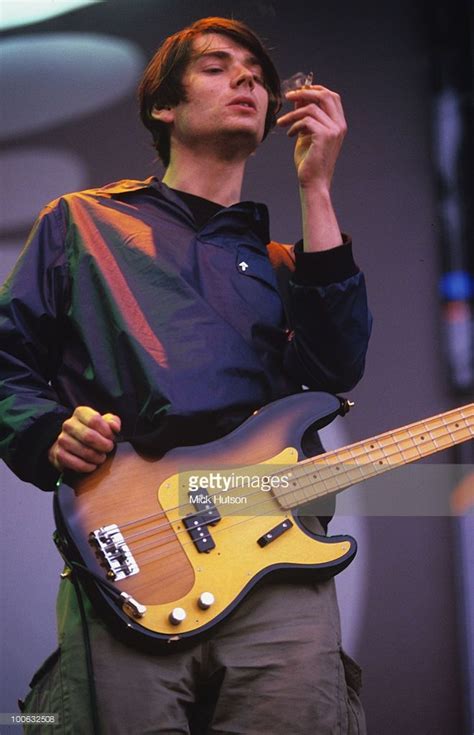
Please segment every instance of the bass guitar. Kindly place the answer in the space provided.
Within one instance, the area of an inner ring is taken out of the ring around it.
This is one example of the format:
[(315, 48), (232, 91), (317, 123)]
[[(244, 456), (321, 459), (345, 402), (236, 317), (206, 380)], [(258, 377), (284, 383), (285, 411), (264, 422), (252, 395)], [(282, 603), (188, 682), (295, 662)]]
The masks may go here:
[(83, 475), (60, 485), (55, 494), (56, 538), (69, 570), (76, 572), (107, 621), (123, 636), (149, 645), (185, 642), (205, 633), (227, 616), (258, 581), (270, 573), (311, 574), (323, 579), (341, 572), (356, 555), (356, 541), (348, 535), (327, 537), (310, 532), (302, 520), (306, 503), (332, 495), (356, 483), (472, 438), (474, 434), (474, 403), (447, 412), (316, 457), (303, 459), (300, 441), (306, 429), (315, 424), (320, 428), (348, 410), (349, 402), (327, 393), (305, 392), (269, 404), (225, 437), (207, 444), (173, 449), (159, 459), (140, 454), (129, 443), (119, 443), (106, 462), (90, 475)]

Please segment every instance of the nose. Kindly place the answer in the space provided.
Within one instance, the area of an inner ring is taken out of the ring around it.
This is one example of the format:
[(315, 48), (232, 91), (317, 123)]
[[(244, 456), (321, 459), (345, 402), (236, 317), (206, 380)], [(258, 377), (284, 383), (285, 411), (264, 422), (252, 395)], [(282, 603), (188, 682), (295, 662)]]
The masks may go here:
[(244, 86), (248, 86), (252, 91), (255, 86), (255, 81), (252, 72), (245, 66), (241, 65), (235, 74), (233, 82), (233, 86), (237, 87)]

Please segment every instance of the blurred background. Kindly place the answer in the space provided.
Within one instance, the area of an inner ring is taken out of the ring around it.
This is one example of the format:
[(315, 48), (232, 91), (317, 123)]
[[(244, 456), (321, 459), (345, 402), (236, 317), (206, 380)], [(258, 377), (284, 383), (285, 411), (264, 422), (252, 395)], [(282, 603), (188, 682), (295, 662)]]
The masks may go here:
[[(343, 445), (473, 401), (474, 389), (473, 310), (473, 74), (474, 10), (469, 0), (400, 0), (396, 3), (340, 0), (337, 4), (299, 1), (95, 0), (0, 0), (0, 164), (1, 170), (0, 281), (6, 278), (42, 205), (63, 193), (123, 179), (161, 174), (149, 136), (137, 117), (136, 86), (144, 66), (164, 37), (202, 16), (219, 15), (246, 20), (264, 39), (283, 78), (313, 70), (317, 82), (340, 92), (350, 127), (334, 180), (334, 197), (341, 227), (353, 237), (356, 260), (366, 273), (375, 323), (365, 377), (350, 396), (356, 407), (324, 433), (327, 448)], [(337, 579), (346, 647), (364, 668), (363, 698), (371, 735), (467, 735), (473, 731), (473, 515), (474, 456), (471, 442), (439, 454), (416, 471), (394, 473), (343, 494), (330, 533), (349, 532), (358, 537), (358, 559)], [(55, 598), (61, 563), (52, 541), (51, 496), (21, 482), (0, 464), (1, 531), (1, 712), (16, 712), (16, 699), (25, 695), (34, 670), (55, 647)], [(268, 203), (273, 239), (291, 243), (300, 237), (299, 203), (290, 142), (282, 131), (274, 131), (249, 163), (244, 197)], [(411, 503), (410, 497), (435, 489), (422, 504)], [(381, 496), (382, 506), (369, 500)]]

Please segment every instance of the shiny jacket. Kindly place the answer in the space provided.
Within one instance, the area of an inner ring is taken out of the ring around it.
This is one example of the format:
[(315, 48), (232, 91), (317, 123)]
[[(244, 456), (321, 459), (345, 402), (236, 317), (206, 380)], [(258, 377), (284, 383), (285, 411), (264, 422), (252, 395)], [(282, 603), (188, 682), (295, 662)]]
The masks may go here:
[(280, 266), (276, 269), (268, 257), (268, 217), (266, 207), (246, 201), (221, 210), (199, 229), (190, 211), (178, 194), (152, 178), (143, 182), (127, 181), (62, 197), (44, 208), (14, 270), (0, 293), (0, 455), (20, 478), (51, 490), (58, 476), (47, 460), (47, 451), (77, 404), (121, 415), (123, 433), (128, 437), (151, 434), (162, 451), (176, 443), (196, 443), (226, 432), (257, 407), (301, 389), (301, 385), (333, 392), (349, 390), (361, 377), (370, 329), (363, 275), (353, 261), (349, 242), (327, 253), (307, 254), (288, 246), (273, 246), (273, 256), (281, 250)]

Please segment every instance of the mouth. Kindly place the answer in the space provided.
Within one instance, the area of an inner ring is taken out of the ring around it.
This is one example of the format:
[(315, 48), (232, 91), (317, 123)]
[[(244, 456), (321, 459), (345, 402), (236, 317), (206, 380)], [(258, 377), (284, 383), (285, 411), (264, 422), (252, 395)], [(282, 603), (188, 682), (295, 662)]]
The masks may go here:
[(228, 106), (236, 106), (240, 107), (244, 109), (248, 109), (256, 111), (256, 106), (254, 100), (251, 98), (242, 96), (234, 99), (230, 102)]

